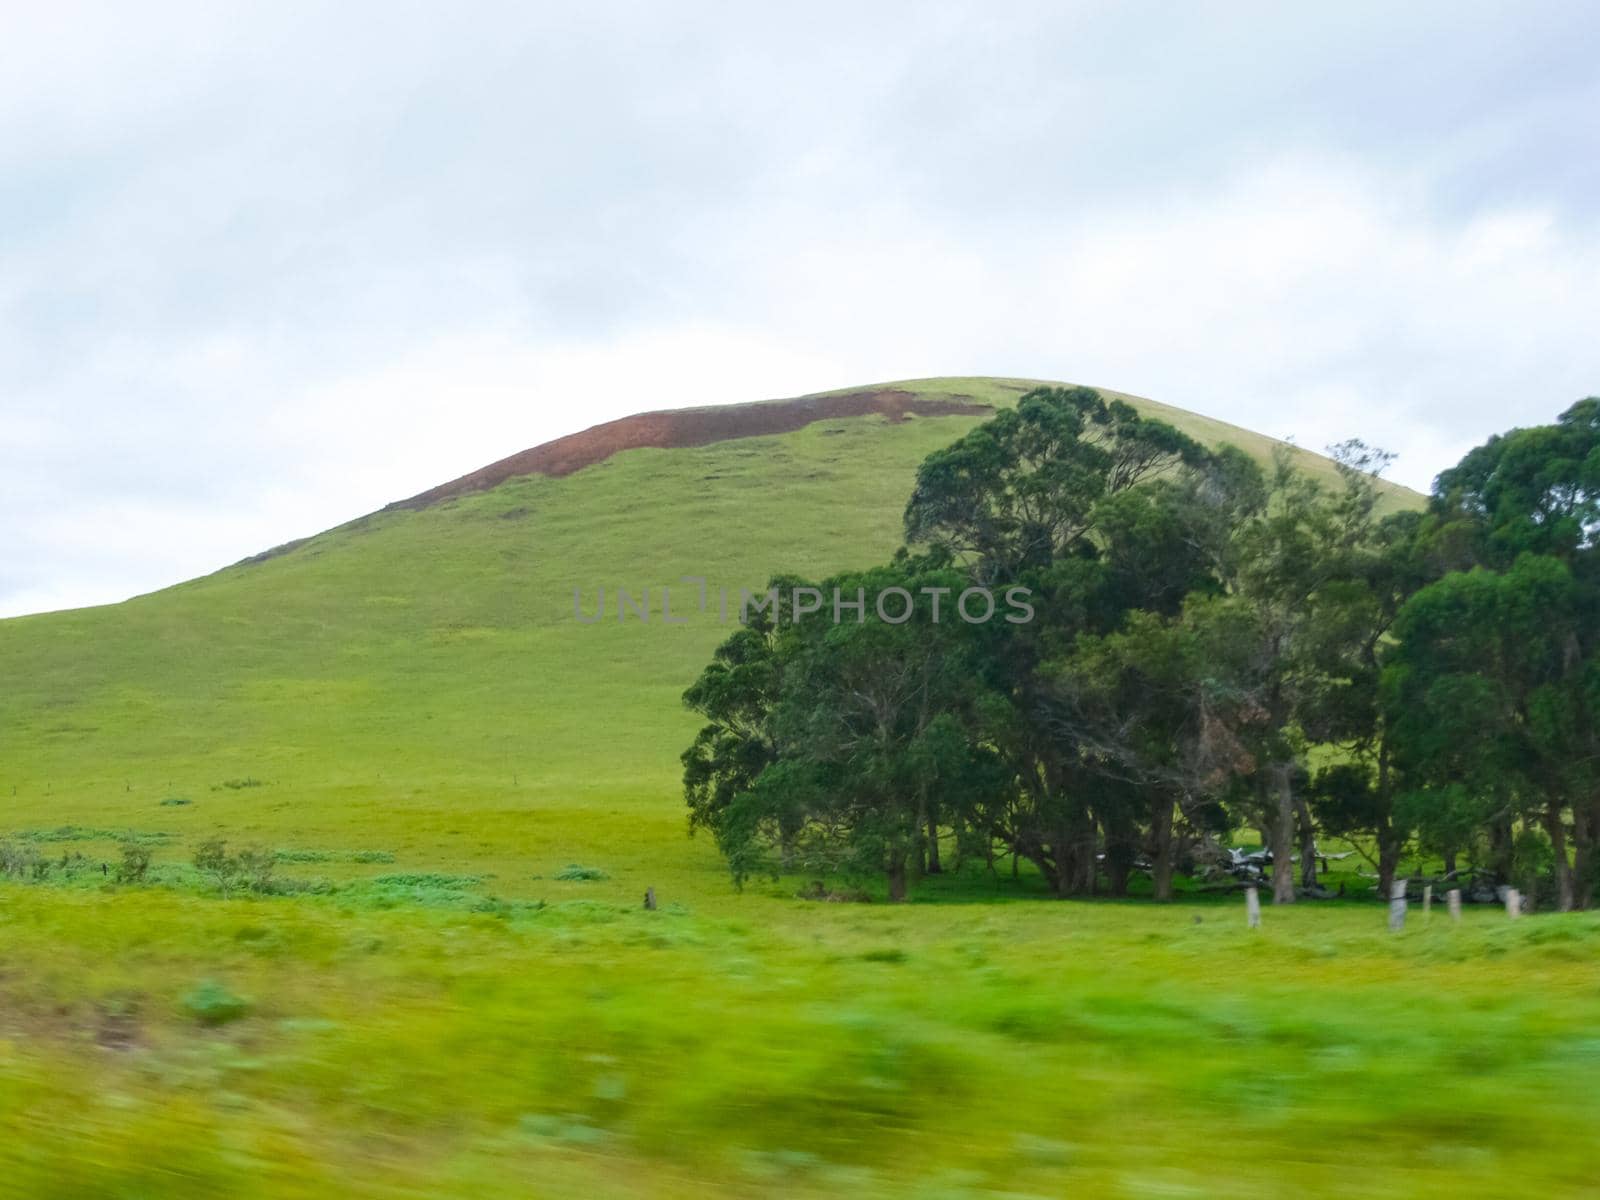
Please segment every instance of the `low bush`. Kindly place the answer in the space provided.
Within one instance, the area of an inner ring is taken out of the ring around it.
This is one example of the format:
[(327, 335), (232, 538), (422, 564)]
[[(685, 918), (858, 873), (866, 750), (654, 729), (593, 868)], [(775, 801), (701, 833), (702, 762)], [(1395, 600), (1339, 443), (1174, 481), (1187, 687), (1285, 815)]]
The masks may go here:
[(608, 879), (609, 875), (601, 869), (575, 864), (570, 864), (552, 877), (560, 881), (599, 881)]
[(117, 883), (132, 884), (144, 882), (150, 866), (152, 856), (149, 848), (132, 837), (123, 840), (120, 846), (120, 860), (116, 872)]
[(183, 999), (183, 1007), (186, 1013), (200, 1024), (213, 1027), (230, 1023), (244, 1017), (249, 1011), (248, 1003), (221, 984), (214, 981), (205, 981), (200, 984)]

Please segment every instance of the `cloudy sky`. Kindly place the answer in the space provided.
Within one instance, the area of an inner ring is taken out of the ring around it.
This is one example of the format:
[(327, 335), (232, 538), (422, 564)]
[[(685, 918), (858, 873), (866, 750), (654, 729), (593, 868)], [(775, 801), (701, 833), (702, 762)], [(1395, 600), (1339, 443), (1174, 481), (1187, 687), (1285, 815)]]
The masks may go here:
[(1600, 386), (1600, 9), (1591, 3), (1423, 4), (902, 4), (314, 4), (7, 5), (0, 40), (0, 614), (118, 601), (339, 522), (551, 437), (644, 408), (744, 400), (937, 373), (1022, 375), (1109, 385), (1319, 447), (1355, 434), (1399, 452), (1395, 477), (1418, 487), (1493, 430), (1545, 420)]

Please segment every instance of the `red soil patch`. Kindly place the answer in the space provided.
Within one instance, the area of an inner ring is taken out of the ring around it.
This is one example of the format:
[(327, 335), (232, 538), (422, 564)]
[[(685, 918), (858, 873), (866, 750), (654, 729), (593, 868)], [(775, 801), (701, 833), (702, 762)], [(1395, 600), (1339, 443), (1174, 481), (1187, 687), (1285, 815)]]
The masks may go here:
[(990, 415), (992, 407), (958, 398), (929, 400), (895, 388), (732, 405), (644, 413), (608, 422), (521, 452), (411, 498), (388, 505), (386, 509), (420, 509), (454, 496), (490, 489), (509, 479), (534, 474), (563, 477), (629, 449), (697, 447), (726, 440), (794, 432), (816, 421), (881, 414), (898, 423), (908, 415)]

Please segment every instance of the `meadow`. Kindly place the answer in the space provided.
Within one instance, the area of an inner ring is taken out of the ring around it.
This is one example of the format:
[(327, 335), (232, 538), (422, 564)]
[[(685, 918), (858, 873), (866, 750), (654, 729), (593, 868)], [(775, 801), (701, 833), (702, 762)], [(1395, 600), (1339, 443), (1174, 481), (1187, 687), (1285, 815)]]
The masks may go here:
[(319, 896), (218, 899), (175, 885), (0, 888), (5, 948), (0, 1054), (6, 1192), (24, 1196), (526, 1196), (530, 1195), (1271, 1196), (1290, 1183), (1304, 1196), (1589, 1196), (1600, 1165), (1594, 1148), (1598, 921), (1590, 915), (1522, 919), (1472, 909), (1457, 927), (1440, 911), (1389, 935), (1379, 904), (1301, 904), (1248, 931), (1238, 900), (1163, 905), (1045, 901), (977, 877), (952, 882), (909, 905), (806, 903), (775, 887), (731, 896), (709, 862), (698, 890), (685, 872), (654, 913), (639, 908), (637, 870), (590, 881), (424, 874)]
[[(1593, 1075), (1600, 1064), (1600, 918), (1469, 911), (1458, 927), (1439, 910), (1391, 935), (1381, 905), (1363, 898), (1273, 909), (1250, 931), (1238, 895), (1188, 894), (1178, 903), (1047, 900), (1034, 878), (976, 864), (918, 884), (908, 905), (805, 901), (803, 877), (734, 886), (711, 844), (687, 837), (676, 760), (696, 727), (678, 698), (727, 627), (692, 607), (684, 574), (755, 590), (775, 570), (823, 573), (892, 553), (914, 466), (977, 418), (824, 421), (795, 433), (688, 449), (631, 451), (564, 479), (531, 477), (419, 511), (384, 512), (322, 534), (293, 550), (116, 606), (0, 622), (0, 840), (48, 865), (39, 877), (0, 878), (0, 1194), (32, 1197), (813, 1196), (1245, 1196), (1592, 1196), (1600, 1174)], [(274, 853), (274, 894), (222, 894), (191, 865), (196, 846), (217, 837)], [(574, 621), (571, 592), (667, 586), (686, 625)], [(947, 380), (916, 386), (1003, 403), (1021, 389), (1006, 381)], [(139, 883), (113, 877), (129, 834), (153, 859)], [(1261, 444), (1178, 413), (1196, 435)]]

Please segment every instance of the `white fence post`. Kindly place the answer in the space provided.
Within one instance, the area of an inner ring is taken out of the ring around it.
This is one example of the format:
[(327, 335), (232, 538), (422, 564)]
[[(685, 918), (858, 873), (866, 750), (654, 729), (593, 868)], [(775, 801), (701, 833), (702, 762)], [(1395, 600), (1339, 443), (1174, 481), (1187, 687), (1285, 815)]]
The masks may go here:
[(1516, 920), (1521, 914), (1521, 894), (1517, 889), (1508, 888), (1506, 892), (1505, 907), (1509, 919)]
[(1392, 882), (1388, 924), (1391, 931), (1398, 931), (1404, 928), (1407, 906), (1406, 894), (1407, 880), (1399, 879)]
[(1459, 889), (1450, 889), (1447, 894), (1448, 910), (1452, 921), (1459, 922), (1461, 918), (1461, 893)]
[(1246, 888), (1247, 924), (1249, 928), (1259, 928), (1261, 921), (1261, 911), (1258, 890), (1254, 886)]

